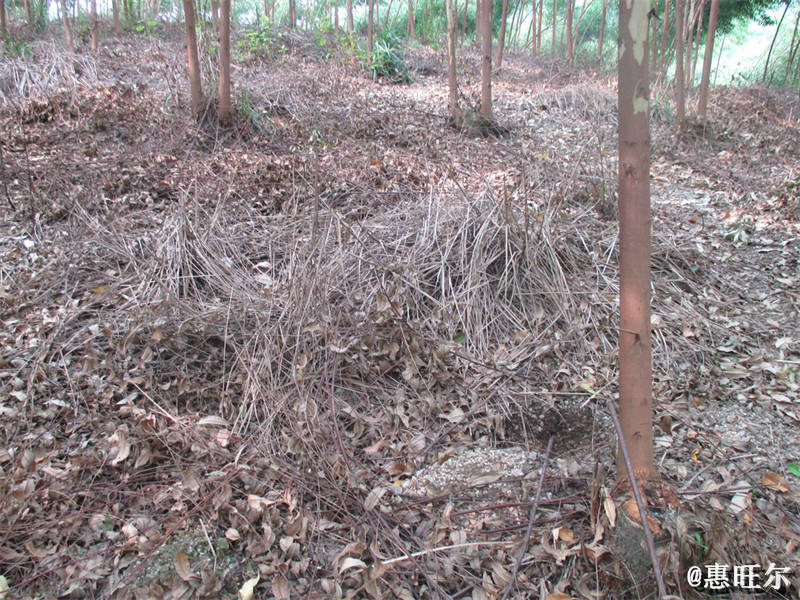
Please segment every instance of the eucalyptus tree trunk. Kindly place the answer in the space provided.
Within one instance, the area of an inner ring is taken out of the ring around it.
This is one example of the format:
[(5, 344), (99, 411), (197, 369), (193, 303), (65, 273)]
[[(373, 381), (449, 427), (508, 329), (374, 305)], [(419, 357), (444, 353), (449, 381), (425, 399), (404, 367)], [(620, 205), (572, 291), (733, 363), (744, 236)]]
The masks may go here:
[(290, 20), (290, 29), (294, 29), (296, 25), (296, 0), (289, 0)]
[(784, 78), (784, 84), (786, 81), (791, 71), (794, 60), (797, 50), (800, 45), (800, 40), (796, 42), (798, 34), (798, 27), (800, 24), (800, 9), (798, 12), (796, 19), (790, 44), (790, 53), (787, 61), (786, 74)]
[(574, 59), (573, 48), (573, 16), (574, 0), (567, 0), (566, 5), (565, 34), (565, 55), (568, 62), (572, 63)]
[(119, 7), (118, 0), (112, 0), (113, 24), (113, 32), (116, 36), (121, 34), (121, 25), (119, 15)]
[(415, 40), (415, 22), (414, 5), (413, 0), (408, 0), (408, 13), (407, 30), (407, 34), (410, 40)]
[(371, 64), (373, 57), (373, 33), (374, 11), (374, 0), (369, 0), (368, 15), (368, 24), (367, 28), (368, 34), (368, 55), (370, 63)]
[(448, 50), (448, 87), (449, 91), (448, 104), (448, 108), (453, 122), (457, 127), (461, 126), (462, 115), (458, 100), (456, 61), (457, 25), (457, 14), (455, 13), (454, 0), (445, 0), (446, 7)]
[(532, 0), (532, 5), (531, 24), (530, 28), (531, 50), (531, 54), (535, 53), (537, 49), (536, 38), (536, 20), (537, 0)]
[(191, 95), (191, 107), (193, 118), (200, 120), (203, 110), (203, 97), (196, 32), (195, 12), (193, 0), (182, 0), (185, 20), (185, 31), (187, 46), (187, 57)]
[(499, 31), (496, 67), (498, 69), (501, 67), (503, 55), (506, 33), (506, 25), (508, 14), (508, 0), (503, 0), (503, 5), (502, 12), (500, 29)]
[(221, 0), (220, 4), (219, 53), (219, 74), (218, 97), (218, 116), (220, 123), (225, 124), (229, 123), (233, 114), (233, 109), (231, 99), (231, 90), (230, 71), (231, 67), (230, 46), (230, 34), (231, 0)]
[(697, 60), (698, 60), (700, 40), (701, 40), (702, 26), (704, 19), (705, 0), (701, 0), (697, 22), (695, 37), (695, 44), (690, 79), (693, 83), (695, 81)]
[[(98, 49), (98, 23), (97, 4), (96, 0), (91, 0), (91, 36), (90, 47), (92, 52), (96, 53)], [(1, 3), (5, 0), (0, 0)]]
[(7, 24), (7, 18), (5, 6), (5, 0), (0, 0), (0, 36), (4, 39), (8, 36)]
[(675, 77), (676, 112), (679, 134), (683, 132), (685, 127), (685, 79), (683, 66), (684, 64), (684, 19), (685, 15), (684, 6), (684, 2), (689, 0), (675, 0), (676, 30), (675, 38), (676, 42), (676, 57), (675, 62), (676, 64)]
[(491, 119), (492, 109), (491, 86), (492, 54), (492, 0), (482, 0), (481, 5), (482, 12), (481, 16), (482, 32), (481, 89), (481, 93), (480, 114), (487, 119)]
[(61, 14), (63, 27), (68, 51), (73, 54), (75, 50), (73, 37), (70, 25), (68, 12), (66, 4), (66, 0), (61, 0), (60, 4), (61, 6)]
[(600, 30), (599, 31), (597, 50), (597, 58), (600, 59), (602, 58), (604, 37), (606, 21), (606, 15), (608, 0), (603, 0), (601, 12)]
[[(347, 20), (347, 32), (353, 34), (354, 28), (353, 13), (352, 0), (347, 0), (347, 6), (346, 10), (347, 14), (346, 18)], [(409, 0), (409, 4), (411, 4), (412, 0)], [(413, 24), (412, 29), (413, 31)]]
[(664, 58), (666, 50), (666, 45), (670, 12), (670, 0), (665, 0), (665, 5), (663, 15), (662, 28), (658, 63), (656, 67), (660, 73), (664, 67)]
[(543, 8), (544, 0), (539, 0), (538, 7), (538, 17), (536, 45), (536, 50), (541, 52), (541, 45), (543, 26)]
[[(634, 478), (646, 480), (658, 479), (653, 460), (651, 329), (650, 322), (650, 238), (649, 149), (648, 15), (651, 0), (620, 0), (618, 79), (619, 146), (618, 175), (620, 282), (620, 306), (619, 399), (622, 434), (633, 464)], [(620, 447), (618, 458), (617, 479), (623, 481), (628, 478)]]
[(708, 29), (701, 81), (698, 108), (698, 119), (703, 125), (706, 121), (706, 113), (711, 63), (712, 59), (716, 27), (719, 9), (719, 0), (712, 0), (710, 12)]

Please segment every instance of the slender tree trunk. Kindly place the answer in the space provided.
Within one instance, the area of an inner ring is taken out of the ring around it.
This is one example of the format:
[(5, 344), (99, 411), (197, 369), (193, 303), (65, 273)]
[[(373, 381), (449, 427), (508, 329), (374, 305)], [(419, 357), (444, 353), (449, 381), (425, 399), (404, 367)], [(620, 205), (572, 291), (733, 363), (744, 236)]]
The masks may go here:
[[(657, 480), (653, 457), (651, 328), (650, 321), (650, 238), (649, 147), (648, 18), (650, 0), (620, 0), (620, 51), (618, 67), (619, 141), (618, 180), (620, 253), (620, 315), (619, 390), (620, 420), (624, 441), (631, 457), (635, 479)], [(622, 482), (628, 479), (621, 449), (618, 454), (617, 479)]]
[(697, 20), (697, 26), (695, 36), (695, 45), (692, 66), (690, 78), (693, 83), (696, 79), (696, 67), (698, 58), (702, 29), (702, 25), (704, 21), (704, 14), (705, 0), (701, 0), (699, 12)]
[(565, 34), (565, 42), (566, 46), (565, 51), (566, 58), (569, 63), (572, 63), (574, 59), (573, 48), (573, 33), (572, 29), (573, 23), (573, 16), (574, 0), (567, 0), (566, 5)]
[[(353, 34), (354, 30), (353, 11), (352, 0), (347, 0), (346, 16), (347, 24), (347, 32)], [(413, 0), (409, 0), (410, 6)], [(413, 33), (413, 22), (411, 26)]]
[(386, 30), (388, 26), (389, 18), (392, 5), (393, 4), (393, 0), (389, 0), (389, 1), (384, 17), (383, 30)]
[(508, 13), (508, 0), (503, 0), (503, 4), (501, 22), (498, 39), (497, 60), (496, 68), (500, 69), (502, 62), (506, 32), (506, 24)]
[(481, 48), (481, 34), (483, 14), (482, 5), (483, 0), (476, 0), (475, 30), (475, 36), (474, 43), (476, 47)]
[(532, 9), (530, 30), (531, 50), (531, 54), (533, 54), (537, 51), (536, 44), (536, 20), (537, 0), (532, 0)]
[(294, 29), (296, 25), (296, 0), (289, 0), (290, 18), (290, 29)]
[(521, 13), (523, 12), (520, 7), (524, 4), (524, 0), (520, 0), (514, 5), (514, 9), (511, 15), (511, 33), (509, 37), (509, 42), (512, 47), (516, 49), (519, 47), (519, 32), (521, 28)]
[[(684, 71), (687, 78), (687, 86), (690, 90), (693, 86), (694, 81), (690, 78), (691, 74), (691, 63), (693, 43), (693, 35), (696, 12), (695, 12), (699, 3), (696, 3), (693, 11), (692, 12), (692, 18), (685, 22), (687, 41), (686, 39), (685, 52), (685, 60)], [(691, 0), (686, 0), (687, 4)]]
[(464, 0), (464, 7), (462, 24), (460, 42), (463, 47), (465, 39), (465, 34), (467, 21), (467, 17), (469, 2), (469, 0)]
[(448, 104), (448, 108), (453, 122), (457, 127), (461, 126), (462, 116), (458, 101), (457, 75), (456, 68), (457, 17), (453, 4), (454, 0), (445, 0), (446, 7), (448, 50), (448, 87), (449, 91)]
[(553, 0), (553, 5), (552, 28), (552, 55), (554, 59), (557, 55), (557, 14), (558, 0)]
[[(98, 49), (98, 23), (97, 4), (96, 0), (91, 0), (91, 38), (90, 47), (92, 52), (96, 53)], [(1, 3), (4, 0), (0, 0)]]
[(233, 114), (233, 109), (231, 99), (231, 88), (230, 71), (231, 67), (230, 40), (231, 0), (221, 0), (220, 4), (219, 53), (219, 74), (218, 97), (218, 115), (220, 123), (225, 124), (229, 123)]
[(685, 13), (683, 4), (685, 0), (675, 0), (676, 30), (675, 38), (676, 48), (676, 64), (675, 79), (676, 111), (679, 134), (683, 133), (685, 126), (685, 79), (683, 66), (684, 64), (684, 21)]
[(61, 9), (62, 23), (63, 27), (68, 51), (74, 54), (75, 49), (72, 32), (70, 26), (68, 10), (66, 4), (66, 0), (61, 0)]
[(4, 40), (8, 35), (7, 22), (7, 18), (5, 4), (5, 0), (0, 0), (0, 35)]
[(375, 31), (378, 36), (380, 35), (380, 0), (374, 0), (375, 14)]
[(188, 66), (191, 94), (191, 108), (193, 117), (199, 120), (202, 116), (204, 99), (203, 97), (196, 32), (195, 13), (193, 0), (182, 0), (185, 20)]
[(121, 25), (119, 15), (119, 9), (118, 0), (112, 0), (113, 24), (113, 31), (115, 35), (121, 35)]
[(339, 7), (338, 0), (337, 1), (337, 2), (334, 6), (334, 28), (337, 33), (340, 29), (339, 20), (339, 13), (338, 9)]
[(492, 0), (482, 0), (481, 5), (482, 13), (481, 18), (482, 40), (481, 83), (481, 93), (480, 114), (487, 119), (491, 119), (492, 111), (491, 84), (492, 56)]
[(665, 0), (665, 5), (664, 9), (660, 45), (659, 57), (657, 69), (660, 73), (664, 67), (664, 60), (666, 49), (667, 36), (669, 28), (670, 4), (670, 0)]
[(543, 8), (544, 0), (539, 0), (538, 5), (538, 11), (536, 44), (536, 48), (537, 52), (541, 52), (541, 46), (543, 27)]
[(800, 41), (796, 43), (798, 31), (798, 27), (800, 24), (800, 9), (798, 12), (793, 30), (792, 39), (790, 45), (790, 51), (787, 63), (786, 72), (783, 82), (785, 83), (791, 71), (794, 60)]
[(776, 30), (771, 42), (765, 62), (764, 68), (761, 79), (762, 85), (766, 80), (766, 76), (768, 69), (770, 61), (773, 48), (781, 27), (783, 21), (785, 17), (790, 5), (790, 1), (786, 0), (786, 5), (781, 17), (777, 25)]
[(708, 28), (701, 81), (698, 109), (698, 118), (701, 124), (705, 124), (706, 120), (706, 112), (711, 65), (719, 7), (720, 0), (712, 0), (711, 5)]
[[(219, 32), (220, 16), (220, 4), (219, 0), (210, 0), (211, 10), (211, 21), (212, 29)], [(203, 21), (206, 23), (208, 21)]]
[(368, 24), (367, 28), (368, 32), (368, 55), (371, 66), (373, 57), (373, 42), (374, 44), (373, 35), (374, 9), (374, 0), (368, 0)]
[(415, 40), (415, 9), (413, 0), (408, 0), (408, 17), (407, 28), (408, 36), (411, 40)]
[(597, 57), (599, 61), (602, 57), (603, 53), (603, 46), (605, 29), (606, 21), (606, 15), (608, 0), (603, 0), (601, 12), (600, 30), (599, 32), (597, 50)]

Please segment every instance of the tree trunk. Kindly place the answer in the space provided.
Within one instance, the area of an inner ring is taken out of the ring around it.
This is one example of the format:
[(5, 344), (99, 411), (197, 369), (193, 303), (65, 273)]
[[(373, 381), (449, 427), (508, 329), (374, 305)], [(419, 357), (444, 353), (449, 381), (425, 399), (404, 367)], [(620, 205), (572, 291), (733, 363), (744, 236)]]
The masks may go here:
[(537, 0), (532, 0), (532, 10), (530, 31), (531, 49), (531, 54), (535, 53), (536, 49), (536, 18)]
[[(624, 442), (630, 454), (635, 478), (649, 480), (657, 479), (653, 458), (652, 397), (651, 382), (652, 374), (650, 308), (650, 222), (651, 218), (649, 188), (649, 139), (648, 26), (649, 0), (621, 0), (619, 21), (620, 49), (618, 66), (619, 144), (618, 174), (620, 254), (620, 315), (619, 390), (620, 420)], [(622, 482), (628, 479), (621, 449), (618, 454), (617, 480)]]
[(119, 15), (119, 9), (118, 0), (112, 0), (113, 24), (113, 32), (116, 36), (121, 34), (121, 25)]
[[(697, 4), (695, 4), (695, 9), (691, 12), (692, 18), (685, 22), (686, 31), (685, 33), (687, 37), (685, 47), (685, 59), (684, 72), (687, 78), (686, 86), (690, 89), (693, 87), (694, 79), (690, 79), (691, 71), (691, 62), (693, 43), (693, 33), (696, 16), (695, 10), (696, 10)], [(691, 0), (687, 0), (687, 6), (690, 1)]]
[(700, 90), (698, 108), (698, 116), (700, 123), (705, 124), (706, 120), (706, 112), (711, 63), (712, 59), (714, 45), (715, 33), (719, 8), (719, 0), (712, 0), (710, 12), (707, 36)]
[(407, 33), (410, 40), (415, 40), (415, 23), (414, 4), (413, 0), (408, 0), (408, 10)]
[[(347, 0), (347, 7), (346, 11), (347, 13), (346, 17), (347, 23), (347, 32), (353, 34), (354, 30), (353, 11), (352, 0)], [(410, 4), (413, 0), (409, 0)], [(413, 24), (412, 27), (413, 30)]]
[(460, 42), (463, 47), (465, 38), (465, 34), (467, 21), (467, 15), (469, 3), (469, 0), (464, 0), (464, 7), (462, 24)]
[(5, 0), (0, 0), (0, 35), (4, 40), (8, 35), (7, 22), (7, 18), (5, 6)]
[(508, 0), (503, 0), (503, 4), (501, 22), (498, 39), (497, 60), (496, 68), (500, 69), (502, 62), (506, 32), (506, 24), (508, 13)]
[(608, 0), (603, 0), (601, 12), (600, 31), (599, 31), (597, 51), (597, 56), (598, 60), (602, 59), (603, 51), (603, 46), (605, 29), (606, 21), (606, 15)]
[(453, 4), (453, 0), (445, 0), (446, 8), (448, 47), (448, 86), (449, 90), (448, 107), (453, 123), (460, 127), (462, 116), (458, 101), (457, 75), (456, 68), (457, 16)]
[(199, 120), (202, 116), (204, 102), (203, 97), (196, 32), (195, 14), (193, 0), (182, 0), (184, 12), (186, 32), (187, 54), (191, 94), (191, 108), (193, 117)]
[(658, 39), (657, 35), (658, 31), (657, 27), (658, 25), (658, 18), (656, 13), (657, 5), (657, 0), (654, 0), (653, 7), (650, 19), (651, 29), (650, 38), (649, 42), (651, 55), (650, 56), (650, 74), (654, 73), (656, 68), (658, 55)]
[(698, 60), (699, 48), (702, 30), (702, 26), (704, 19), (704, 14), (705, 0), (701, 0), (699, 12), (697, 20), (697, 24), (695, 36), (695, 45), (690, 78), (693, 83), (695, 81), (697, 60)]
[(567, 0), (566, 5), (565, 34), (565, 55), (568, 62), (572, 63), (574, 58), (573, 51), (573, 33), (572, 29), (573, 21), (573, 14), (574, 0)]
[(666, 43), (669, 26), (668, 27), (670, 12), (669, 8), (670, 6), (670, 0), (665, 0), (665, 5), (664, 9), (660, 44), (659, 57), (657, 69), (660, 73), (664, 67), (664, 58), (666, 50)]
[(290, 29), (294, 29), (296, 25), (296, 0), (289, 0), (290, 18)]
[(492, 50), (492, 0), (482, 0), (481, 5), (482, 12), (481, 17), (482, 40), (481, 83), (481, 93), (480, 114), (487, 119), (491, 119), (492, 109), (491, 88)]
[(800, 24), (800, 10), (798, 10), (797, 18), (796, 19), (790, 44), (790, 50), (786, 68), (785, 76), (783, 81), (784, 85), (791, 71), (794, 60), (800, 41), (796, 42), (798, 31), (798, 27)]
[(476, 47), (481, 48), (481, 32), (483, 15), (482, 4), (482, 0), (476, 0), (475, 30), (475, 34), (474, 43)]
[(557, 55), (557, 14), (558, 0), (553, 0), (553, 5), (552, 28), (552, 55), (554, 59)]
[(232, 118), (233, 110), (231, 99), (231, 88), (230, 71), (231, 67), (230, 44), (230, 32), (231, 0), (221, 0), (220, 5), (219, 52), (219, 74), (218, 97), (218, 116), (220, 124), (228, 124)]
[[(97, 4), (96, 0), (91, 0), (91, 38), (90, 47), (92, 52), (96, 53), (98, 49), (98, 23)], [(0, 0), (1, 3), (5, 0)]]
[(676, 112), (679, 134), (683, 132), (685, 127), (685, 79), (683, 66), (684, 62), (684, 19), (685, 15), (683, 3), (689, 0), (675, 0), (676, 30), (675, 38), (676, 42), (676, 57), (675, 61), (676, 65), (675, 78)]
[(374, 0), (375, 14), (375, 32), (379, 37), (380, 33), (380, 0)]
[(75, 49), (72, 32), (70, 26), (68, 10), (66, 4), (66, 0), (60, 0), (62, 21), (67, 47), (67, 48), (70, 53), (74, 53)]
[(219, 31), (220, 4), (219, 0), (210, 0), (211, 8), (211, 24), (213, 30)]
[(368, 58), (371, 67), (373, 57), (373, 33), (374, 11), (374, 0), (368, 0), (368, 23), (367, 27), (368, 37)]
[(536, 40), (536, 48), (537, 52), (541, 51), (541, 45), (543, 26), (543, 8), (544, 0), (539, 0), (538, 5), (537, 33)]
[(765, 62), (764, 68), (761, 79), (762, 85), (766, 80), (766, 76), (773, 48), (778, 35), (783, 21), (785, 17), (790, 5), (790, 1), (786, 0), (786, 5), (781, 17), (777, 25), (776, 30), (771, 42)]
[(383, 30), (386, 30), (388, 28), (389, 20), (390, 13), (393, 2), (393, 0), (389, 0), (389, 2), (385, 13), (384, 16)]

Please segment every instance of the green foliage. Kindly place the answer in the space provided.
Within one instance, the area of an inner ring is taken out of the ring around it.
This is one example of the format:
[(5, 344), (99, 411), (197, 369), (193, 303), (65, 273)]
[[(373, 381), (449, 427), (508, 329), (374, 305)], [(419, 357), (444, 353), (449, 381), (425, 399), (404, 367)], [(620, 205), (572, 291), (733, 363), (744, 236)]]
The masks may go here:
[(15, 37), (8, 35), (3, 40), (3, 47), (4, 51), (7, 56), (23, 58), (30, 58), (32, 54), (27, 44), (24, 40), (15, 38)]
[(248, 54), (253, 57), (272, 59), (281, 54), (288, 52), (288, 47), (280, 38), (273, 29), (271, 22), (264, 18), (257, 27), (249, 29), (242, 30), (241, 34), (241, 38), (237, 43), (237, 47), (240, 52), (244, 54)]
[(363, 56), (373, 79), (383, 78), (393, 83), (407, 83), (411, 81), (405, 62), (405, 53), (400, 38), (389, 32), (384, 32), (375, 42), (372, 57)]

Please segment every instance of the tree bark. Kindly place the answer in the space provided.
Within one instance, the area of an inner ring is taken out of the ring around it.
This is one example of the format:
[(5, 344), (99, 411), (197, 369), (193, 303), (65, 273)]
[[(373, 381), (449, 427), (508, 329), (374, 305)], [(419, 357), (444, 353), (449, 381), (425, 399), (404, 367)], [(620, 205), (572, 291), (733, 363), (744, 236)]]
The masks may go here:
[(761, 79), (762, 84), (765, 83), (769, 64), (774, 45), (780, 30), (780, 28), (788, 10), (790, 5), (790, 1), (786, 0), (786, 5), (781, 17), (777, 25), (776, 30), (771, 42), (765, 62), (764, 68)]
[[(620, 251), (620, 318), (619, 389), (620, 419), (624, 441), (632, 460), (634, 475), (637, 479), (651, 480), (657, 478), (653, 458), (650, 304), (650, 238), (649, 147), (648, 15), (650, 8), (650, 0), (620, 0), (619, 17), (620, 52), (618, 65), (619, 143), (618, 178)], [(618, 452), (617, 479), (624, 482), (628, 477), (621, 451)]]
[(219, 31), (220, 17), (220, 4), (219, 0), (210, 0), (211, 10), (211, 24), (213, 30)]
[(602, 59), (603, 51), (603, 46), (605, 29), (606, 21), (606, 15), (608, 0), (603, 0), (601, 12), (601, 17), (599, 34), (598, 38), (597, 55), (598, 60)]
[(658, 18), (656, 12), (657, 4), (657, 0), (654, 0), (654, 5), (652, 15), (650, 18), (651, 30), (650, 39), (649, 41), (651, 49), (650, 62), (650, 74), (654, 73), (656, 68), (658, 55), (658, 39), (657, 35), (658, 31), (657, 27), (658, 23)]
[(565, 55), (568, 62), (572, 63), (574, 59), (573, 48), (573, 33), (572, 29), (573, 21), (573, 14), (574, 0), (567, 0), (566, 5), (565, 32)]
[(464, 7), (462, 25), (461, 29), (460, 44), (463, 46), (465, 38), (465, 34), (467, 21), (467, 15), (469, 3), (469, 0), (464, 0)]
[(683, 2), (689, 0), (675, 0), (676, 30), (675, 38), (676, 42), (676, 57), (675, 86), (676, 112), (679, 134), (683, 132), (685, 127), (685, 79), (683, 66), (684, 62), (684, 17), (685, 15)]
[(194, 5), (193, 0), (182, 0), (185, 20), (187, 49), (187, 56), (191, 95), (191, 108), (193, 117), (199, 120), (202, 116), (204, 99), (203, 98), (201, 75), (197, 42)]
[(715, 34), (719, 8), (719, 0), (712, 0), (710, 12), (707, 36), (700, 90), (698, 108), (698, 118), (701, 124), (705, 124), (706, 120), (706, 112), (711, 63), (713, 53)]
[(499, 31), (496, 68), (500, 69), (502, 62), (506, 32), (506, 24), (508, 13), (508, 0), (503, 0), (503, 4), (500, 29)]
[(5, 4), (5, 0), (0, 0), (0, 35), (4, 40), (8, 35), (7, 22), (7, 18)]
[[(354, 30), (353, 11), (352, 0), (347, 0), (347, 10), (346, 8), (347, 16), (346, 15), (347, 22), (347, 32), (353, 34)], [(413, 0), (408, 0), (410, 4)], [(413, 31), (413, 24), (412, 29)]]
[(448, 47), (448, 87), (449, 91), (448, 104), (448, 108), (454, 124), (459, 127), (462, 116), (458, 101), (457, 75), (456, 66), (457, 19), (453, 4), (454, 0), (445, 0), (446, 8)]
[(219, 74), (218, 97), (218, 115), (220, 123), (225, 124), (229, 123), (233, 114), (233, 109), (231, 99), (231, 88), (230, 71), (231, 67), (230, 44), (230, 32), (231, 0), (221, 0), (220, 4), (219, 53)]
[(665, 0), (665, 5), (664, 9), (660, 44), (659, 57), (657, 69), (660, 73), (664, 66), (664, 58), (666, 50), (666, 44), (669, 27), (670, 5), (670, 0)]
[[(97, 4), (96, 0), (91, 0), (91, 38), (90, 47), (92, 52), (96, 53), (98, 49), (98, 23)], [(1, 3), (4, 0), (0, 0)]]
[(75, 52), (74, 42), (69, 20), (68, 10), (66, 4), (66, 0), (61, 0), (61, 9), (62, 23), (63, 27), (68, 51), (71, 53)]
[[(687, 78), (686, 86), (691, 89), (693, 86), (694, 80), (690, 79), (691, 73), (691, 62), (693, 43), (693, 35), (694, 25), (696, 21), (696, 10), (698, 5), (696, 2), (694, 10), (691, 13), (691, 18), (685, 22), (686, 34), (687, 37), (685, 47), (685, 59), (684, 72)], [(686, 0), (687, 6), (691, 0)]]
[(407, 31), (409, 39), (413, 41), (415, 38), (415, 23), (414, 4), (413, 0), (408, 0), (408, 12)]
[(531, 54), (534, 54), (536, 50), (536, 20), (537, 0), (532, 0), (532, 9), (530, 31), (531, 50)]
[(785, 83), (791, 71), (794, 60), (800, 41), (796, 42), (798, 31), (798, 27), (800, 24), (800, 9), (798, 12), (796, 19), (790, 44), (790, 51), (787, 63), (786, 72), (783, 82)]
[(294, 29), (296, 25), (296, 0), (289, 0), (290, 18), (290, 29)]
[(543, 8), (544, 0), (539, 0), (538, 7), (537, 31), (536, 44), (536, 48), (537, 52), (541, 51), (541, 45), (543, 26)]
[(116, 36), (121, 34), (121, 25), (119, 15), (119, 9), (118, 0), (112, 0), (113, 24), (113, 32)]
[(374, 41), (373, 36), (374, 8), (374, 0), (368, 0), (368, 23), (367, 28), (368, 36), (368, 58), (371, 67), (373, 57), (373, 45)]
[(700, 7), (697, 19), (697, 23), (695, 37), (695, 43), (690, 79), (693, 83), (696, 79), (696, 68), (699, 52), (699, 48), (702, 30), (702, 26), (704, 19), (704, 14), (705, 0), (701, 0)]
[(482, 13), (481, 17), (482, 31), (481, 92), (480, 114), (487, 119), (491, 119), (492, 111), (491, 84), (492, 56), (492, 0), (482, 0), (481, 5)]
[(553, 0), (553, 5), (552, 28), (552, 55), (554, 59), (557, 55), (557, 14), (558, 0)]

